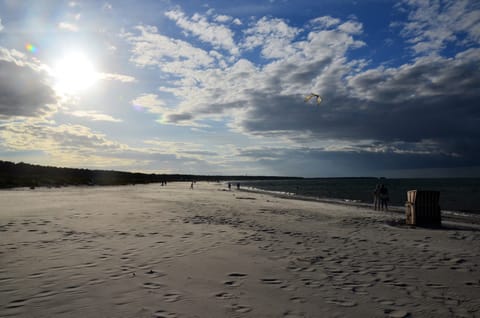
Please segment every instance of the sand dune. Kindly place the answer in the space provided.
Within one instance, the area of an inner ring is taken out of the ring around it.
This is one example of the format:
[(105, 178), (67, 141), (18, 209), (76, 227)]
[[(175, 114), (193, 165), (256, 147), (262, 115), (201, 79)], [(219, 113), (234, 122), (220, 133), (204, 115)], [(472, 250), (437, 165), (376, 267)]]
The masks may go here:
[(443, 229), (412, 228), (394, 223), (403, 216), (360, 208), (314, 202), (298, 201), (239, 191), (224, 191), (224, 185), (198, 183), (193, 191), (187, 183), (173, 183), (164, 188), (157, 185), (0, 191), (0, 317), (317, 317), (480, 317), (480, 229), (473, 225), (446, 223)]

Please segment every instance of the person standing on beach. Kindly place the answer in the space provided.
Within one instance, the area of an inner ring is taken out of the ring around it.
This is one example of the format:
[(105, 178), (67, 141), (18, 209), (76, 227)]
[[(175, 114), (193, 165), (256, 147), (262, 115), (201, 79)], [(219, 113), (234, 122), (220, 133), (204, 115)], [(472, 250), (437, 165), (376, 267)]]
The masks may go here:
[(377, 184), (373, 192), (373, 196), (374, 210), (379, 210), (380, 208), (380, 184), (377, 183)]
[(382, 184), (379, 191), (380, 205), (382, 210), (388, 211), (388, 205), (389, 197), (388, 190), (384, 184)]

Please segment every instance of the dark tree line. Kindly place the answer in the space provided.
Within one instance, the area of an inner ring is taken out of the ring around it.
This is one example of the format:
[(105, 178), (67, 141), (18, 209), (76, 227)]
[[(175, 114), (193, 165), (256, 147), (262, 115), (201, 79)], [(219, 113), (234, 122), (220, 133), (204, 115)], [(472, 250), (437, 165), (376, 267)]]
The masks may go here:
[(72, 185), (116, 185), (139, 184), (166, 182), (191, 181), (213, 181), (236, 180), (258, 180), (281, 179), (294, 179), (287, 177), (257, 176), (225, 176), (203, 175), (175, 174), (151, 174), (104, 170), (95, 170), (71, 168), (66, 168), (34, 165), (21, 162), (16, 163), (0, 160), (0, 188), (27, 187), (33, 188), (39, 186), (54, 187)]

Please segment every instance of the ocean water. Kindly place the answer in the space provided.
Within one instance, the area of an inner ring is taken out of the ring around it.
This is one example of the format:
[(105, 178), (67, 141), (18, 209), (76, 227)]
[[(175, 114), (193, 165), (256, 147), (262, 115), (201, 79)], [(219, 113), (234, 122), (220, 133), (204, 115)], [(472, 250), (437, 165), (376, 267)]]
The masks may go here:
[(377, 183), (382, 183), (386, 185), (389, 191), (390, 205), (393, 206), (404, 207), (406, 199), (406, 194), (408, 190), (433, 190), (440, 191), (440, 206), (443, 211), (448, 211), (480, 214), (480, 178), (442, 178), (420, 179), (387, 179), (365, 178), (319, 178), (317, 179), (283, 180), (267, 181), (242, 181), (243, 186), (269, 191), (322, 199), (329, 199), (362, 204), (363, 203), (372, 203), (372, 193)]

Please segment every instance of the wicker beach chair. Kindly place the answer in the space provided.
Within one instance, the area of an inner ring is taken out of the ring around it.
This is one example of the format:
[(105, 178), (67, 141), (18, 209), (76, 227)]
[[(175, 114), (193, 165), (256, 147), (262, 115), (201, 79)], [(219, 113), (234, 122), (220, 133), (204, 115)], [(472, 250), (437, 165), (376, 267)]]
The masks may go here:
[(406, 209), (406, 223), (410, 225), (441, 225), (441, 212), (439, 204), (440, 191), (434, 191), (412, 190), (407, 192), (407, 202), (405, 203)]

